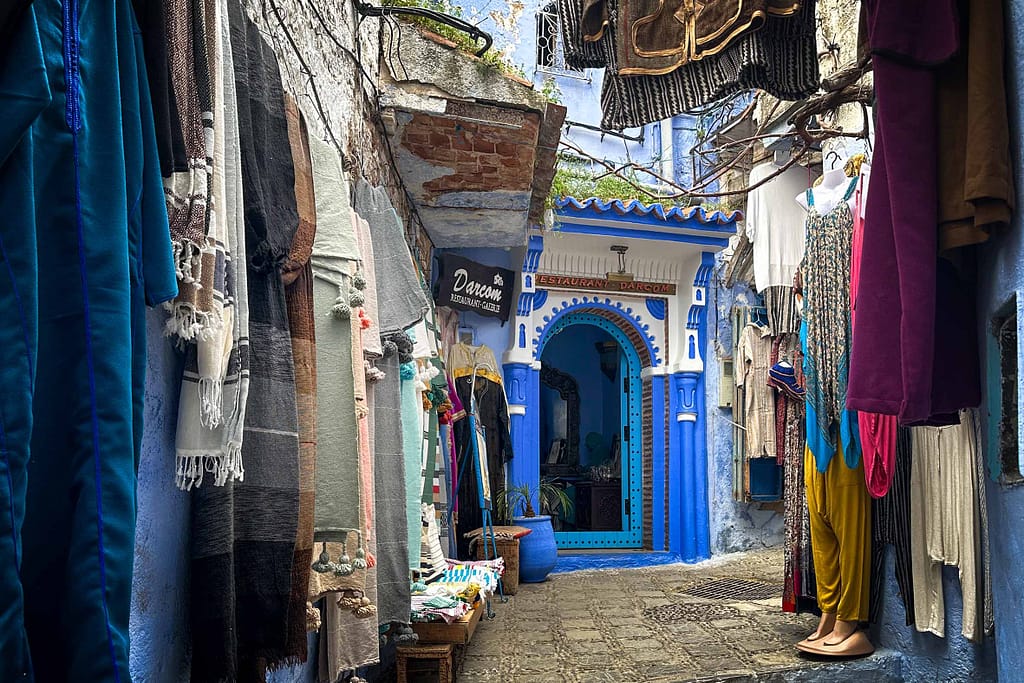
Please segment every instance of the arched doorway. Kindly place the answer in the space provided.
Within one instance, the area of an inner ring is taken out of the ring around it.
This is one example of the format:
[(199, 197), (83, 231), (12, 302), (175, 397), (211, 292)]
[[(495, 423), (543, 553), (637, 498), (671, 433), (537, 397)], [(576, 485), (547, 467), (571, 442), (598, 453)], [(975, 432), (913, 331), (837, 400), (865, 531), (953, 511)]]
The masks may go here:
[(644, 366), (631, 338), (607, 316), (588, 311), (575, 311), (565, 314), (547, 328), (538, 346), (537, 357), (541, 362), (539, 404), (540, 476), (564, 488), (574, 504), (572, 511), (559, 511), (554, 517), (557, 544), (562, 548), (640, 548), (643, 544), (643, 449), (642, 432), (643, 401), (641, 371)]

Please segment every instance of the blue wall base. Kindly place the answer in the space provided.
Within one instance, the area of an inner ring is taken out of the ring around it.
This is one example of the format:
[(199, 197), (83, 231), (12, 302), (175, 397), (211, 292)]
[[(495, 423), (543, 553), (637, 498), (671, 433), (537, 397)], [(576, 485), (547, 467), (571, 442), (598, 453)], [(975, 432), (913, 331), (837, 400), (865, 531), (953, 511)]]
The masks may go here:
[(557, 564), (552, 574), (556, 574), (587, 570), (618, 569), (633, 569), (681, 563), (682, 559), (678, 554), (667, 552), (621, 552), (617, 553), (560, 553)]

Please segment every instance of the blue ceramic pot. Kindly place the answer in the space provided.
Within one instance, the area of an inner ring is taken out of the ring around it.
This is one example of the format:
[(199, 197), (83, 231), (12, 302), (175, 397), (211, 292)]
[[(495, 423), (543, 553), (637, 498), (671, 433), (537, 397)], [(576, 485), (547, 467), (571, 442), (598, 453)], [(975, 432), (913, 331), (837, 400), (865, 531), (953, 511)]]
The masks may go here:
[(519, 555), (519, 582), (532, 583), (543, 582), (556, 565), (558, 556), (550, 515), (540, 515), (532, 517), (517, 517), (513, 518), (513, 524), (531, 529), (531, 533), (520, 538)]

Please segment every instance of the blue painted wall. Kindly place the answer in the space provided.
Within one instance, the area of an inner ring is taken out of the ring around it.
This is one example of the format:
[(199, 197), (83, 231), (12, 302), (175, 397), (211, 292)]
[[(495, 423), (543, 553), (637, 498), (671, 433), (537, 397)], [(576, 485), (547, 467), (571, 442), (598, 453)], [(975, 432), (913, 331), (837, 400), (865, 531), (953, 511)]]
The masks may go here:
[(720, 283), (721, 257), (717, 258), (715, 273), (709, 286), (708, 341), (705, 362), (705, 376), (707, 415), (707, 427), (711, 546), (713, 554), (726, 553), (765, 547), (781, 546), (783, 538), (783, 515), (772, 507), (734, 501), (732, 492), (733, 412), (731, 408), (719, 408), (720, 359), (732, 355), (731, 311), (734, 306), (752, 304), (755, 296), (748, 287), (742, 285), (729, 289)]
[[(987, 485), (992, 584), (996, 623), (998, 666), (1001, 681), (1020, 681), (1024, 671), (1024, 581), (1021, 577), (1021, 559), (1024, 555), (1024, 488), (1010, 488), (989, 480)], [(1019, 302), (1024, 293), (1024, 219), (1019, 202), (1013, 227), (1009, 232), (994, 239), (981, 250), (979, 301), (982, 335), (987, 334), (987, 322), (1015, 292)], [(1024, 130), (1024, 6), (1024, 0), (1010, 0), (1007, 4), (1007, 93), (1011, 108), (1011, 140), (1018, 193), (1024, 188), (1024, 174), (1021, 135)], [(1024, 356), (1019, 345), (1024, 336), (1018, 328), (1018, 367), (1024, 368)], [(983, 419), (987, 419), (992, 411), (998, 420), (998, 407), (985, 405), (982, 411)], [(987, 367), (989, 359), (983, 358), (982, 367)], [(984, 354), (987, 345), (981, 344)]]
[(174, 448), (182, 361), (162, 333), (166, 312), (150, 310), (147, 319), (148, 364), (145, 397), (145, 424), (138, 484), (138, 515), (130, 629), (131, 647), (130, 668), (132, 680), (150, 683), (176, 683), (188, 680), (188, 652), (190, 639), (188, 623), (188, 563), (189, 497), (175, 487), (175, 457)]

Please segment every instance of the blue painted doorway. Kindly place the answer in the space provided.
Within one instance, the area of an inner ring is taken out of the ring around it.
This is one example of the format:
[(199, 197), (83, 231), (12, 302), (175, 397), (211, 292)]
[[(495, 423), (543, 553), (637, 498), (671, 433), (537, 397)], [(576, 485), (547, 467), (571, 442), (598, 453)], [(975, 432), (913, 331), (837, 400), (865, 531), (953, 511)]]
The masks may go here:
[(553, 516), (556, 542), (563, 549), (602, 548), (638, 548), (642, 546), (642, 361), (627, 335), (610, 320), (589, 312), (570, 313), (551, 325), (540, 343), (537, 356), (541, 362), (540, 423), (540, 476), (563, 488), (574, 503), (572, 510), (560, 510)]

